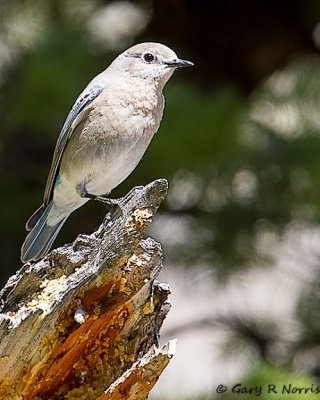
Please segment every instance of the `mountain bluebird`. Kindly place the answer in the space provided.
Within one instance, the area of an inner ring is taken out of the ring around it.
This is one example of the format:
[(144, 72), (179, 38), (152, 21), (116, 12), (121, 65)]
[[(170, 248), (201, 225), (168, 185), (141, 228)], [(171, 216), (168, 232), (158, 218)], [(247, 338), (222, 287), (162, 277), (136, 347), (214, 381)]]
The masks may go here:
[(93, 79), (77, 99), (64, 124), (57, 142), (44, 194), (43, 204), (30, 218), (26, 224), (26, 229), (30, 232), (26, 238), (21, 251), (21, 260), (25, 262), (42, 258), (47, 254), (63, 224), (71, 213), (90, 199), (94, 199), (110, 204), (111, 200), (103, 197), (121, 183), (136, 167), (158, 129), (163, 115), (164, 101), (162, 89), (177, 67), (192, 66), (191, 62), (179, 59), (173, 50), (159, 43), (141, 43), (130, 48), (118, 56), (107, 69)]

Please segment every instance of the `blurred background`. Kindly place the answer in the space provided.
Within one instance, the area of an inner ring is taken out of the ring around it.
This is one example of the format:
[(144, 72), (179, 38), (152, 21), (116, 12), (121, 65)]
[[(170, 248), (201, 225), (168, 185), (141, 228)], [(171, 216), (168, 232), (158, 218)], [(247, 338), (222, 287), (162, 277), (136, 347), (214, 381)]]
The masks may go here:
[[(221, 1), (161, 0), (121, 1), (84, 0), (0, 0), (0, 178), (1, 285), (20, 267), (20, 248), (25, 236), (24, 224), (33, 211), (40, 205), (55, 143), (66, 116), (77, 96), (91, 79), (106, 67), (117, 54), (133, 44), (143, 41), (159, 41), (172, 47), (181, 58), (192, 60), (197, 67), (178, 71), (165, 88), (166, 108), (161, 126), (142, 161), (131, 176), (112, 193), (113, 197), (123, 196), (131, 187), (165, 176), (169, 181), (169, 194), (148, 233), (163, 244), (165, 264), (161, 279), (171, 284), (173, 305), (162, 331), (162, 342), (177, 336), (179, 341), (176, 355), (154, 389), (151, 399), (157, 400), (253, 398), (254, 395), (216, 394), (217, 384), (248, 386), (290, 383), (294, 386), (308, 387), (320, 381), (320, 241), (320, 2), (316, 0), (229, 0)], [(91, 202), (71, 215), (57, 239), (55, 247), (71, 241), (81, 232), (91, 232), (101, 221), (105, 212), (104, 206)], [(280, 397), (263, 391), (261, 397), (271, 399)], [(280, 396), (291, 400), (301, 398), (298, 394)], [(302, 398), (315, 398), (311, 393)]]

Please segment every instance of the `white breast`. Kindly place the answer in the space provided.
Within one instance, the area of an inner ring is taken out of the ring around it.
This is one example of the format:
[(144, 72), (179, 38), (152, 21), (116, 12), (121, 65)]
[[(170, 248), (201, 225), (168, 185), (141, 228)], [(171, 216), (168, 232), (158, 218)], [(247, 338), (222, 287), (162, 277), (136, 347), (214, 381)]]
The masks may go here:
[[(86, 115), (86, 119), (76, 128), (64, 152), (59, 170), (60, 180), (54, 191), (54, 207), (52, 211), (52, 220), (56, 221), (84, 204), (88, 200), (81, 197), (79, 191), (79, 186), (84, 184), (88, 193), (95, 195), (105, 195), (122, 182), (134, 169), (140, 161), (160, 123), (162, 117), (163, 105), (162, 93), (158, 91), (137, 93), (134, 86), (130, 87), (121, 87), (121, 81), (110, 94), (106, 89), (92, 103), (90, 112)], [(123, 97), (123, 90), (131, 96)], [(139, 96), (139, 99), (134, 99), (134, 96)]]
[(92, 166), (92, 170), (87, 182), (86, 187), (88, 192), (97, 195), (103, 195), (108, 193), (122, 182), (135, 168), (141, 159), (149, 144), (150, 140), (148, 140), (144, 137), (140, 137), (136, 142), (123, 147), (116, 150), (115, 147), (112, 152), (106, 150), (105, 157), (98, 158)]

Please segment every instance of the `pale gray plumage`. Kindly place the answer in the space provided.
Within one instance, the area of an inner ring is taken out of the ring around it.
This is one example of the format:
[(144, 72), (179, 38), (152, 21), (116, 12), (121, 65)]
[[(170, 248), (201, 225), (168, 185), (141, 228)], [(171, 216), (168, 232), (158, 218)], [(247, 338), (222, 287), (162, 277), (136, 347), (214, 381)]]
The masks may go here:
[(56, 236), (69, 214), (84, 204), (91, 198), (107, 194), (124, 180), (134, 169), (142, 157), (161, 122), (164, 105), (162, 90), (176, 67), (193, 65), (191, 62), (180, 60), (172, 50), (160, 43), (143, 43), (132, 47), (117, 57), (108, 68), (92, 80), (79, 97), (69, 114), (59, 136), (45, 190), (43, 204), (30, 218), (26, 225), (27, 230), (31, 230), (22, 247), (21, 258), (23, 262), (39, 259), (48, 252)]

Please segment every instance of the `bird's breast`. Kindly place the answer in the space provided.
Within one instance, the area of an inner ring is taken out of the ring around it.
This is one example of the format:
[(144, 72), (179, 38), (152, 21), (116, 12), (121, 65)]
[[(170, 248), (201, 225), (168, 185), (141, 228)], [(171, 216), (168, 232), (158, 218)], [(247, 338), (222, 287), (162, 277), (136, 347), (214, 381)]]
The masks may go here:
[(88, 192), (97, 195), (102, 195), (108, 193), (122, 182), (135, 168), (141, 159), (149, 144), (152, 136), (144, 134), (143, 132), (136, 136), (131, 135), (126, 137), (122, 136), (115, 137), (110, 140), (100, 142), (99, 148), (94, 151), (83, 171), (81, 179), (85, 181), (86, 187)]
[[(74, 133), (70, 144), (68, 144), (64, 158), (68, 159), (68, 166), (62, 170), (61, 178), (70, 181), (74, 187), (80, 183), (85, 183), (87, 191), (92, 194), (101, 195), (108, 193), (122, 182), (135, 168), (146, 150), (154, 134), (158, 130), (162, 116), (163, 108), (162, 94), (160, 100), (157, 96), (140, 99), (139, 105), (136, 101), (129, 102), (121, 96), (102, 96), (92, 109), (84, 123)], [(66, 164), (62, 159), (62, 166)]]

